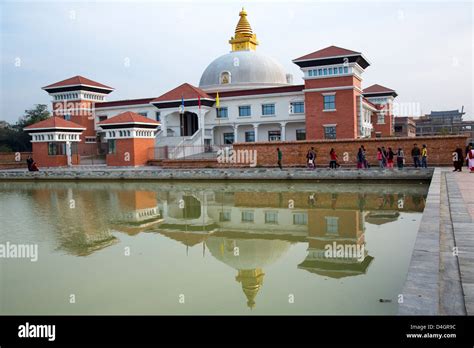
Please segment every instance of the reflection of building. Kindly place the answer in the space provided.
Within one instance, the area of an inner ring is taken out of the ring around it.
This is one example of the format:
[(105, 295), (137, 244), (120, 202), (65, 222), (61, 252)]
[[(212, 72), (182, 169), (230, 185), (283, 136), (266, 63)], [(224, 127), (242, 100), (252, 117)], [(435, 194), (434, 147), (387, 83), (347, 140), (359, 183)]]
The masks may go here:
[(107, 216), (104, 210), (107, 206), (108, 200), (108, 194), (103, 194), (106, 192), (81, 191), (73, 189), (59, 189), (52, 187), (48, 187), (45, 189), (38, 189), (33, 191), (33, 196), (38, 204), (38, 208), (42, 210), (44, 214), (55, 228), (59, 245), (59, 249), (78, 256), (86, 256), (116, 243), (117, 239), (112, 235), (108, 225)]
[[(322, 210), (313, 210), (309, 212), (308, 254), (306, 258), (298, 267), (313, 273), (334, 278), (339, 278), (357, 275), (365, 273), (373, 258), (369, 256), (365, 248), (364, 228), (364, 223), (363, 212), (356, 210), (344, 210), (324, 209)], [(326, 255), (329, 248), (332, 250), (332, 254)], [(339, 247), (342, 251), (339, 255), (338, 251)]]
[(133, 190), (123, 190), (119, 191), (111, 191), (110, 193), (115, 207), (112, 220), (113, 220), (113, 228), (129, 234), (136, 234), (153, 225), (161, 221), (161, 214), (158, 207), (157, 193), (153, 191)]
[(284, 255), (289, 249), (291, 242), (276, 239), (272, 240), (252, 239), (234, 239), (223, 237), (211, 237), (206, 240), (206, 245), (213, 256), (220, 261), (237, 270), (236, 281), (241, 282), (242, 289), (247, 299), (247, 306), (252, 309), (255, 305), (255, 300), (257, 295), (263, 284), (264, 268), (274, 263)]

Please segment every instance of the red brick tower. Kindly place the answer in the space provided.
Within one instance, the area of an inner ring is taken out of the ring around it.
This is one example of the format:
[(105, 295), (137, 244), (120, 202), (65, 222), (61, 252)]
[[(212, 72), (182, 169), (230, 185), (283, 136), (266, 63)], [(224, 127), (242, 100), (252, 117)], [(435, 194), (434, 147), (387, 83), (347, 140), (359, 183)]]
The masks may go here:
[(75, 123), (84, 127), (85, 129), (81, 136), (80, 142), (78, 145), (78, 152), (80, 156), (92, 154), (90, 152), (95, 152), (95, 148), (97, 141), (95, 126), (94, 106), (96, 102), (103, 102), (106, 95), (112, 92), (113, 88), (107, 86), (80, 76), (76, 76), (41, 88), (50, 94), (52, 98), (53, 115)]
[(354, 139), (360, 137), (362, 105), (361, 90), (362, 73), (371, 64), (361, 53), (334, 46), (330, 46), (321, 50), (314, 52), (293, 60), (301, 69), (304, 73), (305, 87), (306, 135), (308, 140), (327, 139)]

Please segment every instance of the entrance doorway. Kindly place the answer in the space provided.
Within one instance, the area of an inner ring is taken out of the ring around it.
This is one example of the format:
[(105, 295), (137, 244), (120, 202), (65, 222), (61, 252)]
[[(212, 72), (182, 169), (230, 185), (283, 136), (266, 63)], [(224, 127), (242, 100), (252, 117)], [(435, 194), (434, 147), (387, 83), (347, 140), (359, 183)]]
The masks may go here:
[(198, 129), (199, 128), (198, 123), (198, 118), (197, 114), (190, 112), (185, 111), (184, 114), (180, 114), (180, 122), (181, 136), (192, 136)]

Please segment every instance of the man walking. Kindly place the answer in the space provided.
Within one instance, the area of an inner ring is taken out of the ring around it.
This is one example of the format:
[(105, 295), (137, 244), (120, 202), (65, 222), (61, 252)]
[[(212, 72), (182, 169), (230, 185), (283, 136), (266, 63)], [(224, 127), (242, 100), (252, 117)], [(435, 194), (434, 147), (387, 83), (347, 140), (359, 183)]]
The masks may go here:
[(280, 169), (282, 170), (282, 152), (279, 147), (278, 149), (277, 147), (277, 154), (278, 162), (277, 162)]
[(413, 149), (412, 147), (411, 153), (413, 160), (415, 168), (421, 167), (420, 166), (420, 156), (421, 152), (419, 148), (415, 142)]
[(421, 167), (423, 168), (427, 168), (427, 148), (425, 144), (422, 145), (421, 156)]

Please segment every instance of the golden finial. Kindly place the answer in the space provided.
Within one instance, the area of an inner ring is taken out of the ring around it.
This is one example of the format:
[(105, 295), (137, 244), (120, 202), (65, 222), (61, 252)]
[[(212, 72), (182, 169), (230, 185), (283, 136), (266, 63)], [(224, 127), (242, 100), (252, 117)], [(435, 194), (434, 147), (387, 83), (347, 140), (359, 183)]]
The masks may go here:
[(237, 24), (235, 31), (235, 37), (232, 37), (229, 42), (232, 47), (232, 51), (247, 50), (255, 50), (258, 43), (256, 36), (253, 32), (250, 24), (247, 19), (247, 13), (243, 7), (239, 14), (240, 18)]

